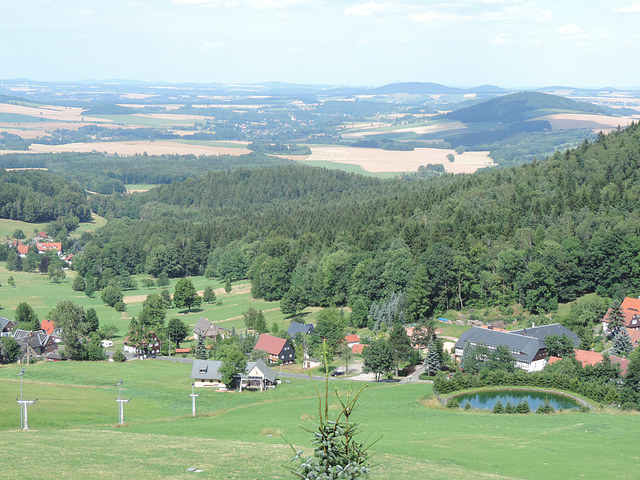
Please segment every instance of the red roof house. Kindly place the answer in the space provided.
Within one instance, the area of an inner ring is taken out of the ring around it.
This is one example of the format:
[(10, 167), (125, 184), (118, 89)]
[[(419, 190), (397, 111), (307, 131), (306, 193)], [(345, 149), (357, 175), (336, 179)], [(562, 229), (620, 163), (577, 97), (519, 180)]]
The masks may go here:
[(359, 336), (355, 334), (351, 334), (353, 335), (349, 335), (345, 336), (345, 340), (347, 344), (349, 347), (353, 347), (354, 345), (359, 344), (360, 340)]
[(352, 353), (357, 354), (362, 354), (363, 349), (369, 345), (357, 344), (356, 344), (352, 346)]
[(39, 253), (43, 253), (46, 251), (51, 250), (55, 250), (61, 253), (62, 251), (62, 243), (60, 242), (38, 242), (36, 245), (37, 248)]
[(286, 339), (281, 338), (262, 333), (253, 349), (256, 350), (262, 350), (268, 353), (268, 357), (269, 361), (274, 362), (280, 361), (286, 364), (295, 362), (295, 351)]
[[(621, 304), (621, 309), (624, 316), (624, 322), (627, 329), (640, 329), (640, 299), (630, 297), (626, 297)], [(610, 308), (603, 319), (603, 327), (604, 331), (607, 331), (609, 322), (609, 316), (611, 312)]]
[(41, 322), (41, 329), (48, 334), (51, 335), (53, 334), (55, 329), (55, 325), (52, 321), (47, 319), (43, 319)]
[[(603, 361), (603, 354), (598, 352), (575, 349), (575, 357), (578, 362), (580, 362), (583, 368), (588, 365), (593, 366)], [(629, 359), (610, 355), (609, 357), (612, 364), (619, 364), (622, 376), (626, 375)], [(547, 363), (552, 364), (562, 359), (559, 357), (551, 356)]]

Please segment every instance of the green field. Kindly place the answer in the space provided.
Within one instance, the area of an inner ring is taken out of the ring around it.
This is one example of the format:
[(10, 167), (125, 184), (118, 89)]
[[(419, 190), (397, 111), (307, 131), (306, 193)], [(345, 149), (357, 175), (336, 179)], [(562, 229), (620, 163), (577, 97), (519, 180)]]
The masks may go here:
[[(7, 271), (4, 263), (0, 263), (0, 315), (13, 319), (16, 306), (23, 301), (32, 307), (39, 318), (47, 318), (50, 312), (60, 300), (68, 299), (86, 309), (92, 307), (96, 310), (101, 324), (113, 324), (120, 330), (113, 342), (116, 348), (122, 346), (131, 318), (138, 316), (142, 308), (142, 302), (149, 293), (160, 294), (160, 287), (143, 288), (141, 280), (149, 277), (145, 275), (134, 275), (140, 288), (123, 292), (128, 311), (120, 313), (104, 304), (101, 300), (99, 291), (90, 299), (82, 292), (75, 292), (71, 287), (77, 272), (67, 271), (67, 278), (58, 284), (52, 283), (45, 274), (35, 273), (13, 272)], [(269, 302), (253, 299), (248, 291), (250, 285), (243, 282), (235, 282), (233, 290), (228, 294), (223, 290), (224, 284), (216, 280), (209, 280), (204, 277), (191, 278), (196, 289), (202, 292), (208, 284), (216, 291), (217, 304), (205, 304), (189, 313), (184, 309), (173, 308), (167, 311), (167, 320), (173, 317), (178, 317), (191, 329), (202, 315), (228, 329), (236, 328), (237, 332), (246, 329), (242, 313), (251, 307), (264, 312), (270, 330), (274, 322), (282, 329), (286, 330), (291, 322), (280, 311), (278, 302)], [(173, 293), (177, 279), (171, 279), (168, 289)], [(17, 287), (8, 286), (8, 276), (13, 276)]]
[(298, 163), (309, 166), (325, 168), (332, 170), (337, 170), (374, 177), (379, 178), (395, 178), (401, 175), (402, 172), (369, 172), (359, 165), (335, 162), (327, 161), (316, 161), (300, 160)]
[[(196, 418), (190, 417), (190, 364), (145, 360), (124, 363), (40, 363), (26, 367), (24, 390), (26, 398), (39, 398), (29, 409), (30, 432), (19, 432), (19, 409), (13, 399), (20, 395), (19, 366), (0, 367), (0, 438), (4, 461), (0, 478), (38, 478), (56, 471), (56, 478), (121, 478), (126, 473), (140, 479), (165, 478), (190, 478), (189, 466), (204, 470), (199, 478), (259, 479), (264, 478), (294, 478), (286, 472), (286, 461), (292, 455), (283, 437), (298, 448), (309, 450), (308, 434), (298, 426), (309, 424), (307, 419), (317, 417), (317, 401), (311, 381), (294, 379), (266, 392), (223, 393), (199, 389)], [(638, 457), (633, 440), (640, 434), (639, 415), (596, 412), (543, 415), (498, 415), (445, 410), (432, 400), (430, 384), (379, 384), (369, 384), (367, 394), (356, 414), (364, 434), (381, 440), (374, 447), (376, 464), (372, 471), (372, 479), (453, 479), (568, 479), (637, 478)], [(125, 407), (125, 427), (117, 426), (117, 388), (112, 385), (123, 378), (123, 397), (132, 399)], [(331, 383), (343, 394), (361, 384), (340, 380)], [(38, 452), (38, 462), (32, 458), (24, 452)]]

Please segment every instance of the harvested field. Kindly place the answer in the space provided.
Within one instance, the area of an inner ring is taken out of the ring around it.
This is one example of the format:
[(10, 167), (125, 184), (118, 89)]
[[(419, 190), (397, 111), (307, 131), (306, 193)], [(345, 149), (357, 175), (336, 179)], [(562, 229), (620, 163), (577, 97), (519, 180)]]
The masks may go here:
[[(413, 151), (392, 151), (377, 149), (350, 147), (311, 147), (312, 154), (304, 160), (300, 157), (299, 161), (320, 161), (358, 165), (367, 171), (375, 173), (390, 172), (416, 172), (421, 165), (434, 164), (442, 164), (447, 172), (454, 173), (472, 173), (481, 168), (494, 165), (493, 160), (487, 156), (489, 152), (467, 152), (457, 156), (453, 150), (428, 148), (417, 148)], [(446, 158), (448, 154), (455, 154), (455, 162), (449, 162)]]
[(132, 116), (166, 120), (178, 120), (183, 121), (185, 120), (197, 122), (201, 121), (203, 122), (209, 119), (215, 118), (212, 116), (208, 116), (185, 114), (157, 113), (149, 114), (136, 113)]
[(530, 120), (548, 120), (554, 130), (583, 129), (590, 129), (596, 132), (602, 131), (608, 132), (617, 128), (618, 126), (625, 127), (631, 123), (634, 119), (627, 117), (621, 117), (605, 116), (586, 114), (553, 114), (533, 118)]
[[(238, 156), (250, 153), (247, 149), (227, 147), (211, 146), (188, 144), (165, 141), (156, 142), (144, 141), (134, 141), (130, 142), (75, 143), (62, 145), (31, 144), (29, 152), (34, 153), (84, 152), (105, 152), (108, 154), (116, 154), (126, 156), (131, 156), (136, 154), (161, 155), (166, 154), (185, 155), (189, 154), (200, 155), (229, 155)], [(17, 152), (7, 150), (0, 153), (15, 153)]]
[[(17, 114), (35, 117), (36, 119), (43, 118), (51, 120), (55, 120), (71, 122), (82, 122), (83, 117), (82, 112), (82, 108), (74, 107), (47, 106), (37, 107), (30, 107), (19, 105), (0, 103), (0, 113), (8, 113)], [(92, 122), (110, 122), (110, 120), (92, 117)]]
[[(404, 133), (411, 132), (417, 134), (424, 134), (453, 131), (458, 130), (463, 130), (467, 128), (464, 124), (458, 121), (454, 121), (414, 127), (406, 128), (393, 128), (364, 132), (360, 132), (346, 133), (341, 136), (346, 139), (352, 138), (350, 139), (364, 138), (365, 136), (389, 134), (394, 133)], [(371, 128), (378, 128), (377, 126)]]

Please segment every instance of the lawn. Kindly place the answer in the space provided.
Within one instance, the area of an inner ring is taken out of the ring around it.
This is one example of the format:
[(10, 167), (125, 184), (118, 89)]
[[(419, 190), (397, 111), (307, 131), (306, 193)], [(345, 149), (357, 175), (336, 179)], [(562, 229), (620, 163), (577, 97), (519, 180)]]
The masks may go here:
[[(156, 360), (145, 360), (124, 363), (41, 363), (26, 367), (24, 389), (26, 398), (39, 398), (29, 411), (30, 432), (18, 432), (19, 418), (18, 404), (10, 401), (0, 402), (0, 447), (6, 460), (0, 478), (23, 478), (25, 468), (34, 479), (55, 470), (60, 478), (121, 478), (124, 472), (137, 478), (188, 478), (187, 467), (202, 468), (201, 478), (293, 478), (286, 473), (286, 463), (291, 454), (286, 441), (308, 451), (310, 434), (299, 428), (318, 416), (316, 392), (311, 381), (294, 379), (266, 392), (222, 393), (199, 388), (196, 419), (190, 416), (190, 365)], [(368, 384), (366, 397), (355, 414), (364, 435), (377, 439), (372, 479), (424, 478), (435, 479), (468, 478), (516, 479), (637, 478), (638, 457), (633, 440), (640, 434), (639, 415), (597, 412), (544, 415), (495, 415), (483, 412), (452, 411), (435, 406), (430, 384), (379, 384)], [(20, 395), (19, 366), (0, 367), (0, 397), (8, 400)], [(122, 396), (132, 399), (125, 407), (125, 427), (117, 427), (117, 388), (112, 385), (123, 378)], [(341, 380), (330, 383), (343, 395), (362, 384)], [(38, 450), (38, 462), (28, 461), (22, 452)]]

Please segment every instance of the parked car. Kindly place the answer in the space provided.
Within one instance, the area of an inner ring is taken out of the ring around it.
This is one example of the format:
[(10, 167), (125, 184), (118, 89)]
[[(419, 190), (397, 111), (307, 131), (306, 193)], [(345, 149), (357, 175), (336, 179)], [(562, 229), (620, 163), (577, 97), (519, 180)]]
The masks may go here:
[(344, 371), (340, 370), (335, 370), (331, 372), (331, 376), (336, 376), (345, 374), (344, 373)]

